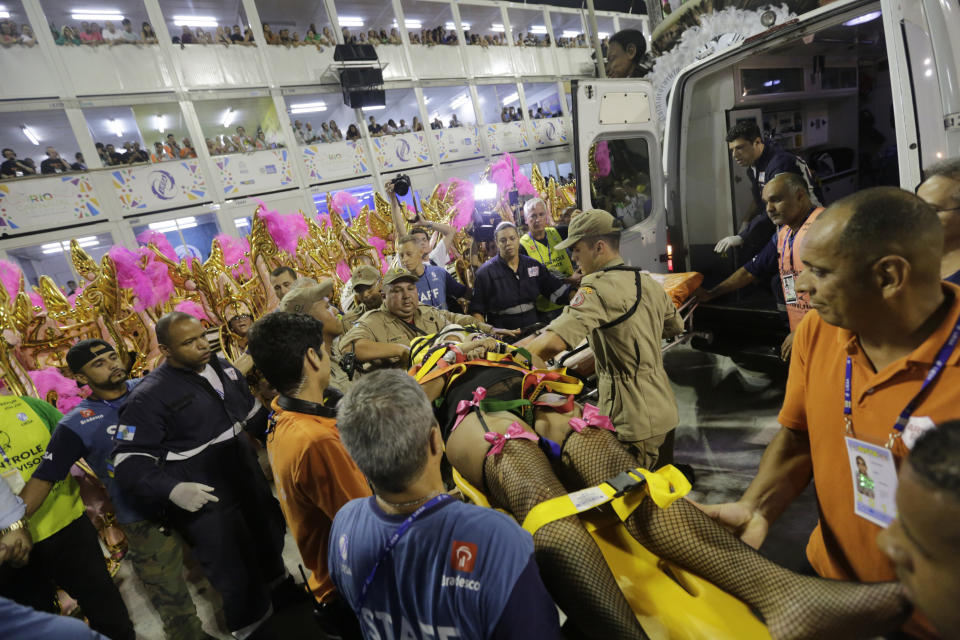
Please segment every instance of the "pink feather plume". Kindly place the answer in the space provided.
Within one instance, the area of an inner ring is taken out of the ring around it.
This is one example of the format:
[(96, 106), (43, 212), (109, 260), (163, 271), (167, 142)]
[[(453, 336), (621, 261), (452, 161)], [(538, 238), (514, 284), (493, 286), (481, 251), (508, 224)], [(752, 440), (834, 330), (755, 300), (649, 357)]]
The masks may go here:
[(342, 260), (337, 263), (336, 267), (336, 271), (339, 278), (340, 278), (341, 282), (346, 283), (351, 277), (351, 273), (349, 267), (345, 261)]
[(359, 200), (351, 192), (342, 190), (335, 193), (332, 198), (332, 207), (336, 213), (349, 219), (353, 217), (359, 213), (361, 206)]
[(489, 173), (491, 180), (498, 185), (498, 192), (501, 197), (514, 188), (514, 184), (520, 195), (535, 195), (536, 192), (529, 180), (520, 170), (520, 166), (517, 160), (509, 153), (505, 153), (497, 162), (491, 165)]
[(227, 266), (231, 268), (231, 272), (233, 276), (237, 277), (242, 275), (248, 278), (252, 277), (252, 273), (248, 257), (250, 249), (249, 242), (246, 238), (237, 238), (224, 234), (219, 234), (213, 239), (219, 242), (223, 252), (224, 260)]
[(62, 375), (56, 367), (49, 367), (41, 370), (32, 370), (28, 372), (41, 399), (45, 399), (50, 391), (56, 391), (58, 396), (57, 403), (57, 409), (64, 414), (71, 410), (84, 399), (89, 392), (86, 388), (81, 389), (75, 381)]
[(439, 193), (441, 198), (445, 198), (448, 192), (453, 192), (454, 206), (457, 212), (451, 220), (451, 225), (459, 231), (471, 223), (475, 207), (474, 185), (468, 181), (454, 177), (449, 180), (441, 184), (441, 188)]
[(186, 313), (195, 317), (200, 320), (210, 322), (210, 319), (201, 306), (192, 300), (183, 300), (175, 306), (174, 310)]
[(612, 169), (608, 141), (601, 141), (597, 143), (594, 153), (594, 157), (597, 168), (598, 177), (607, 177), (611, 172)]
[[(155, 261), (151, 253), (142, 248), (143, 253), (134, 252), (120, 245), (114, 245), (109, 252), (109, 257), (116, 263), (118, 283), (121, 287), (131, 289), (135, 296), (134, 309), (139, 312), (167, 301), (174, 292), (174, 285), (165, 264)], [(141, 266), (143, 256), (147, 259), (146, 267)]]
[(299, 213), (292, 213), (284, 215), (275, 210), (268, 209), (262, 201), (255, 199), (260, 206), (256, 214), (262, 218), (266, 224), (267, 228), (278, 248), (292, 256), (296, 255), (298, 239), (302, 236), (307, 235), (308, 231), (307, 223)]
[(32, 306), (42, 308), (40, 309), (45, 309), (45, 305), (41, 296), (36, 292), (31, 290), (28, 294)]
[(10, 301), (13, 302), (18, 294), (19, 290), (22, 273), (18, 266), (11, 262), (4, 260), (0, 260), (0, 281), (6, 290)]
[(136, 240), (143, 245), (154, 244), (161, 253), (170, 260), (175, 263), (179, 263), (179, 259), (173, 247), (165, 235), (157, 230), (148, 230), (141, 233), (136, 236)]

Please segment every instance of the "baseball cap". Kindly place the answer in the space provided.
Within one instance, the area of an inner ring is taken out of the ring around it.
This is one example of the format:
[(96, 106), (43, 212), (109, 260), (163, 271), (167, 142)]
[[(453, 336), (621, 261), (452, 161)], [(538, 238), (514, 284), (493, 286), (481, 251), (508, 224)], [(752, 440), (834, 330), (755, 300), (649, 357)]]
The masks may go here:
[(351, 279), (354, 287), (361, 286), (371, 286), (375, 284), (379, 281), (381, 274), (377, 268), (369, 265), (359, 265), (351, 272)]
[(557, 244), (555, 249), (566, 249), (572, 246), (585, 237), (604, 235), (619, 234), (622, 230), (620, 223), (609, 213), (603, 210), (595, 209), (589, 209), (574, 215), (569, 224), (567, 239)]
[(323, 280), (318, 284), (314, 283), (294, 287), (284, 296), (279, 305), (279, 310), (291, 313), (307, 313), (312, 306), (317, 302), (325, 298), (329, 297), (333, 290), (333, 280), (328, 278)]
[(386, 273), (383, 278), (383, 283), (386, 285), (390, 285), (405, 280), (416, 283), (419, 279), (415, 274), (401, 267), (391, 267)]
[(66, 361), (69, 368), (74, 374), (80, 373), (81, 368), (94, 359), (110, 352), (114, 352), (115, 348), (106, 341), (99, 339), (86, 339), (78, 342), (69, 349), (66, 355)]

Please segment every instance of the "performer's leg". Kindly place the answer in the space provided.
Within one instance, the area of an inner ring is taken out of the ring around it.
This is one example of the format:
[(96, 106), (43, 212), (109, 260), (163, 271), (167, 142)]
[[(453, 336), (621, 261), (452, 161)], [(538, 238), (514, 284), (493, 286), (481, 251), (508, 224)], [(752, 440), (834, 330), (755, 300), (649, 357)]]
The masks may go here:
[[(543, 526), (533, 536), (538, 565), (545, 584), (556, 602), (569, 617), (584, 638), (642, 638), (646, 637), (611, 573), (596, 543), (576, 517), (569, 517)], [(490, 446), (483, 438), (484, 431), (475, 413), (469, 415), (447, 440), (447, 455), (453, 465), (471, 483), (486, 490), (492, 504), (507, 509), (520, 523), (537, 503), (567, 493), (554, 474), (547, 458), (534, 442), (513, 439), (506, 443), (501, 454), (484, 457)], [(504, 434), (517, 417), (508, 413), (483, 414), (487, 429)]]
[[(650, 551), (703, 577), (742, 600), (761, 614), (774, 638), (867, 637), (893, 630), (904, 619), (905, 604), (897, 583), (862, 584), (829, 580), (796, 574), (770, 561), (717, 524), (687, 500), (679, 500), (667, 509), (660, 509), (650, 500), (644, 500), (625, 524), (630, 534)], [(636, 461), (610, 431), (587, 427), (581, 433), (573, 432), (566, 437), (562, 454), (562, 465), (573, 469), (586, 485), (595, 485), (635, 465)]]

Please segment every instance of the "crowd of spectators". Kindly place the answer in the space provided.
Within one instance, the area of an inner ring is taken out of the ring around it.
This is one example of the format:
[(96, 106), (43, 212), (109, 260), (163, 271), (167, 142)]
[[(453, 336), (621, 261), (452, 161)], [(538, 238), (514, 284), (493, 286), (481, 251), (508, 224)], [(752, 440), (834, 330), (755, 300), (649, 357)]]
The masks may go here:
[(0, 22), (0, 45), (7, 47), (16, 45), (32, 47), (37, 44), (36, 37), (30, 25), (25, 23), (21, 25), (9, 20), (4, 20)]
[[(530, 120), (541, 119), (556, 117), (560, 117), (564, 114), (558, 109), (555, 113), (541, 107), (537, 107), (535, 112), (533, 108), (528, 108), (528, 116)], [(505, 123), (522, 120), (522, 110), (516, 107), (510, 106), (511, 107), (503, 106), (501, 113), (501, 122)]]
[[(344, 134), (335, 121), (321, 122), (320, 127), (316, 128), (308, 121), (294, 120), (293, 129), (298, 144), (330, 143), (342, 140), (355, 141), (361, 138), (360, 128), (355, 124), (350, 124)], [(410, 122), (402, 118), (398, 121), (392, 118), (387, 119), (385, 123), (378, 123), (375, 116), (370, 116), (367, 125), (367, 129), (371, 137), (376, 137), (424, 131), (424, 126), (418, 117), (414, 116)], [(431, 130), (460, 127), (465, 126), (454, 113), (446, 125), (441, 121), (439, 117), (435, 117), (428, 125)]]
[[(113, 21), (105, 21), (102, 28), (99, 23), (83, 21), (79, 27), (66, 25), (59, 29), (54, 25), (50, 25), (51, 34), (56, 44), (61, 46), (90, 45), (94, 46), (101, 45), (112, 46), (126, 44), (157, 44), (158, 40), (155, 32), (149, 22), (143, 22), (139, 31), (134, 28), (130, 19), (123, 19), (118, 27)], [(28, 25), (23, 25), (23, 29), (29, 29)]]
[(215, 32), (205, 31), (199, 27), (192, 29), (188, 25), (183, 25), (180, 34), (171, 36), (172, 43), (183, 46), (189, 44), (220, 45), (227, 46), (232, 45), (255, 46), (254, 38), (252, 29), (248, 26), (241, 30), (240, 24), (232, 27), (218, 26)]
[(284, 148), (283, 144), (272, 135), (268, 136), (260, 126), (253, 136), (248, 135), (244, 126), (237, 126), (234, 135), (222, 134), (206, 138), (205, 143), (211, 156), (239, 153), (247, 153), (262, 150)]
[(22, 178), (42, 174), (56, 174), (74, 171), (83, 171), (87, 169), (82, 153), (77, 152), (74, 157), (76, 161), (69, 163), (59, 155), (58, 151), (53, 146), (49, 146), (45, 149), (47, 157), (41, 161), (39, 169), (32, 158), (18, 158), (15, 150), (8, 148), (2, 149), (3, 161), (0, 165), (0, 179)]

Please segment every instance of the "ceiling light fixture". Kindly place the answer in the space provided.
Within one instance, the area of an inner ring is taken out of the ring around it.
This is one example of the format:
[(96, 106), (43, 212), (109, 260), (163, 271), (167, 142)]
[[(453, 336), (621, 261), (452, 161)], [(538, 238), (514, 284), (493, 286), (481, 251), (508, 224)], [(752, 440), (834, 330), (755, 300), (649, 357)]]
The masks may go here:
[(362, 107), (362, 111), (384, 110), (387, 107), (384, 105), (375, 105), (373, 106), (368, 106)]
[(35, 146), (39, 146), (40, 142), (39, 137), (34, 133), (30, 127), (25, 125), (20, 125), (21, 130), (27, 139)]
[(222, 123), (225, 128), (229, 128), (233, 122), (236, 116), (236, 115), (231, 106), (225, 113), (222, 119)]
[(311, 113), (315, 112), (326, 111), (327, 109), (325, 102), (319, 101), (321, 102), (303, 103), (291, 105), (290, 111), (292, 114)]
[(503, 33), (505, 32), (505, 28), (503, 24), (497, 23), (493, 23), (490, 28), (490, 30), (494, 32)]
[(245, 218), (239, 218), (234, 220), (235, 228), (239, 228), (251, 226), (249, 220)]
[[(422, 22), (417, 19), (409, 19), (405, 18), (404, 22), (405, 28), (410, 29), (422, 29)], [(392, 28), (397, 28), (398, 24), (397, 20), (395, 18), (392, 23)]]
[(532, 25), (529, 31), (533, 34), (547, 34), (547, 29), (545, 25)]
[(121, 124), (114, 119), (110, 117), (108, 126), (113, 133), (119, 138), (123, 136), (123, 130)]
[(364, 27), (364, 22), (363, 18), (359, 17), (351, 16), (339, 16), (338, 21), (341, 27)]
[(459, 94), (450, 104), (450, 108), (454, 110), (458, 109), (469, 101), (469, 97), (465, 94)]
[(210, 16), (189, 16), (179, 15), (174, 17), (174, 24), (177, 26), (200, 27), (215, 28), (218, 26), (217, 18)]
[(561, 33), (563, 38), (574, 38), (579, 37), (582, 33), (581, 31), (573, 30), (565, 30)]
[(0, 19), (6, 19), (10, 18), (10, 14), (9, 12), (4, 5), (0, 5)]
[(121, 11), (114, 9), (72, 9), (71, 16), (74, 20), (87, 21), (94, 21), (98, 20), (105, 21), (121, 21), (125, 18)]
[[(448, 30), (455, 30), (456, 26), (454, 22), (450, 21), (445, 23), (444, 27)], [(465, 22), (461, 22), (461, 25), (464, 31), (468, 31), (472, 24)]]
[(166, 116), (159, 114), (156, 117), (156, 126), (159, 133), (164, 133), (166, 129)]
[(855, 26), (869, 22), (881, 16), (881, 11), (877, 10), (865, 14), (842, 23), (845, 26), (850, 27)]
[(598, 32), (598, 37), (602, 40), (607, 38), (610, 34), (607, 32)]
[(503, 105), (509, 105), (513, 103), (518, 101), (519, 99), (518, 93), (515, 92), (506, 97), (503, 101)]

